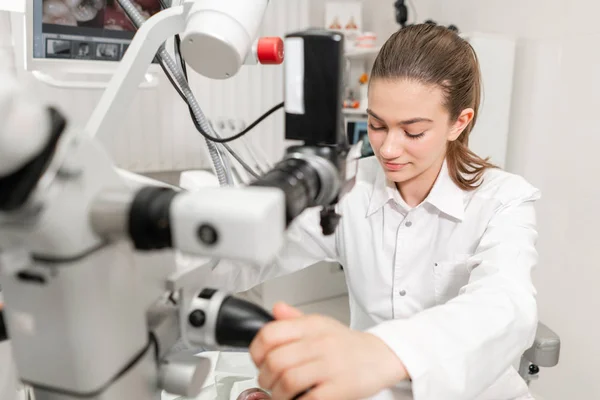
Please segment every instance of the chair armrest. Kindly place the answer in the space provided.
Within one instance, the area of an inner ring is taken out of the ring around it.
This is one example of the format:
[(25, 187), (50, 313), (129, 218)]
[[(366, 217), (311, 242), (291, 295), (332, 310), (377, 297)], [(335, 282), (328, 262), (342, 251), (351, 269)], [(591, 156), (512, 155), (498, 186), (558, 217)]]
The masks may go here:
[(525, 359), (532, 363), (541, 367), (552, 367), (558, 364), (560, 352), (560, 339), (558, 335), (545, 325), (541, 323), (538, 323), (535, 340), (533, 344), (524, 354)]

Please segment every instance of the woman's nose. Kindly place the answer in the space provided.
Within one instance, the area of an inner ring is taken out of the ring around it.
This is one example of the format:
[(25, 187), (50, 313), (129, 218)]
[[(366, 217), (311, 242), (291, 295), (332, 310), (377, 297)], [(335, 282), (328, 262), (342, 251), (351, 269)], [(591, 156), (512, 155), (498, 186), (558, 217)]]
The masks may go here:
[(391, 131), (386, 135), (386, 137), (380, 148), (380, 156), (386, 159), (394, 159), (400, 157), (404, 152), (401, 134)]

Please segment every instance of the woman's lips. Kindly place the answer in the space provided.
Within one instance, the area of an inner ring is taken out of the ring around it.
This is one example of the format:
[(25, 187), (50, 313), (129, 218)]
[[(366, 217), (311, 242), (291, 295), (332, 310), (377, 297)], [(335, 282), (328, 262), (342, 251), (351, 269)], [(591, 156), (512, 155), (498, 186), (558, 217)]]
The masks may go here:
[(396, 163), (384, 162), (384, 165), (387, 170), (394, 171), (399, 171), (405, 168), (405, 167), (409, 165), (409, 163)]

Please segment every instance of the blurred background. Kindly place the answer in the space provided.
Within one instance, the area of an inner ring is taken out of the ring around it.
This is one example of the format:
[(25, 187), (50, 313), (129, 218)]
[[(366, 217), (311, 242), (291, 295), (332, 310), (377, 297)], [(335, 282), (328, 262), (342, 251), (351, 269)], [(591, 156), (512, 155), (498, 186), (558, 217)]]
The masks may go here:
[[(532, 387), (539, 399), (551, 400), (600, 398), (600, 379), (595, 375), (600, 357), (599, 295), (597, 289), (600, 280), (600, 209), (600, 169), (598, 151), (600, 144), (600, 26), (596, 23), (600, 10), (600, 2), (591, 0), (502, 0), (406, 0), (407, 24), (427, 21), (457, 28), (474, 46), (480, 58), (484, 77), (484, 100), (482, 117), (473, 135), (472, 148), (512, 172), (522, 175), (541, 190), (544, 198), (537, 204), (540, 262), (535, 274), (541, 320), (558, 333), (563, 343), (559, 365), (543, 371)], [(0, 33), (0, 71), (14, 75), (68, 115), (71, 124), (84, 126), (102, 93), (102, 86), (114, 70), (97, 67), (97, 61), (118, 60), (126, 50), (127, 28), (115, 9), (86, 21), (63, 15), (39, 15), (47, 23), (93, 29), (96, 25), (119, 33), (113, 40), (97, 42), (89, 39), (52, 37), (56, 32), (37, 32), (38, 37), (46, 39), (40, 51), (22, 13), (25, 1), (0, 0)], [(186, 108), (160, 70), (151, 68), (148, 87), (140, 88), (117, 132), (101, 140), (120, 167), (177, 185), (187, 172), (188, 184), (194, 186), (194, 172), (207, 169), (210, 165), (204, 142), (194, 128)], [(263, 35), (279, 35), (313, 26), (345, 30), (352, 43), (347, 49), (346, 126), (350, 140), (358, 140), (365, 132), (365, 83), (380, 45), (400, 27), (393, 0), (338, 1), (306, 0), (272, 0), (262, 30)], [(266, 110), (283, 100), (283, 70), (281, 66), (245, 67), (238, 76), (226, 81), (213, 81), (193, 74), (190, 78), (197, 97), (214, 127), (225, 136), (241, 130)], [(322, 263), (294, 275), (268, 282), (244, 295), (269, 308), (276, 300), (284, 300), (309, 312), (325, 313), (348, 323), (349, 317), (344, 274), (339, 265)], [(283, 138), (283, 113), (277, 113), (258, 127), (245, 141), (232, 144), (238, 152), (264, 166), (280, 159), (287, 144)], [(154, 6), (140, 0), (139, 5), (151, 15)], [(71, 61), (73, 68), (63, 69), (65, 59)]]

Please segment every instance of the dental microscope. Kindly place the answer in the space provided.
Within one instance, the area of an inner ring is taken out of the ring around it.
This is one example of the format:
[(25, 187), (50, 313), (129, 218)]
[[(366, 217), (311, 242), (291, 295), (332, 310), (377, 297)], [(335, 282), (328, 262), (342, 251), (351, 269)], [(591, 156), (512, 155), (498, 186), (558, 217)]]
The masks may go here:
[(72, 400), (159, 399), (162, 391), (191, 398), (198, 395), (210, 369), (209, 360), (169, 352), (179, 339), (192, 346), (210, 348), (245, 348), (272, 317), (265, 310), (220, 291), (203, 287), (198, 269), (175, 271), (174, 251), (211, 258), (216, 265), (219, 259), (232, 259), (260, 265), (271, 262), (282, 247), (287, 226), (308, 207), (320, 207), (323, 234), (332, 234), (340, 218), (334, 206), (353, 183), (352, 171), (346, 166), (350, 151), (342, 126), (343, 37), (338, 33), (314, 30), (290, 34), (285, 39), (285, 138), (299, 141), (273, 169), (246, 187), (207, 188), (193, 193), (166, 187), (133, 185), (121, 175), (94, 136), (111, 133), (126, 113), (127, 104), (165, 40), (180, 34), (182, 58), (194, 71), (216, 80), (234, 76), (252, 53), (268, 0), (184, 0), (143, 22), (85, 129), (71, 125), (59, 111), (39, 103), (12, 83), (0, 87), (0, 281), (5, 303), (0, 316), (0, 339), (10, 339), (20, 380), (33, 388), (37, 400)]

